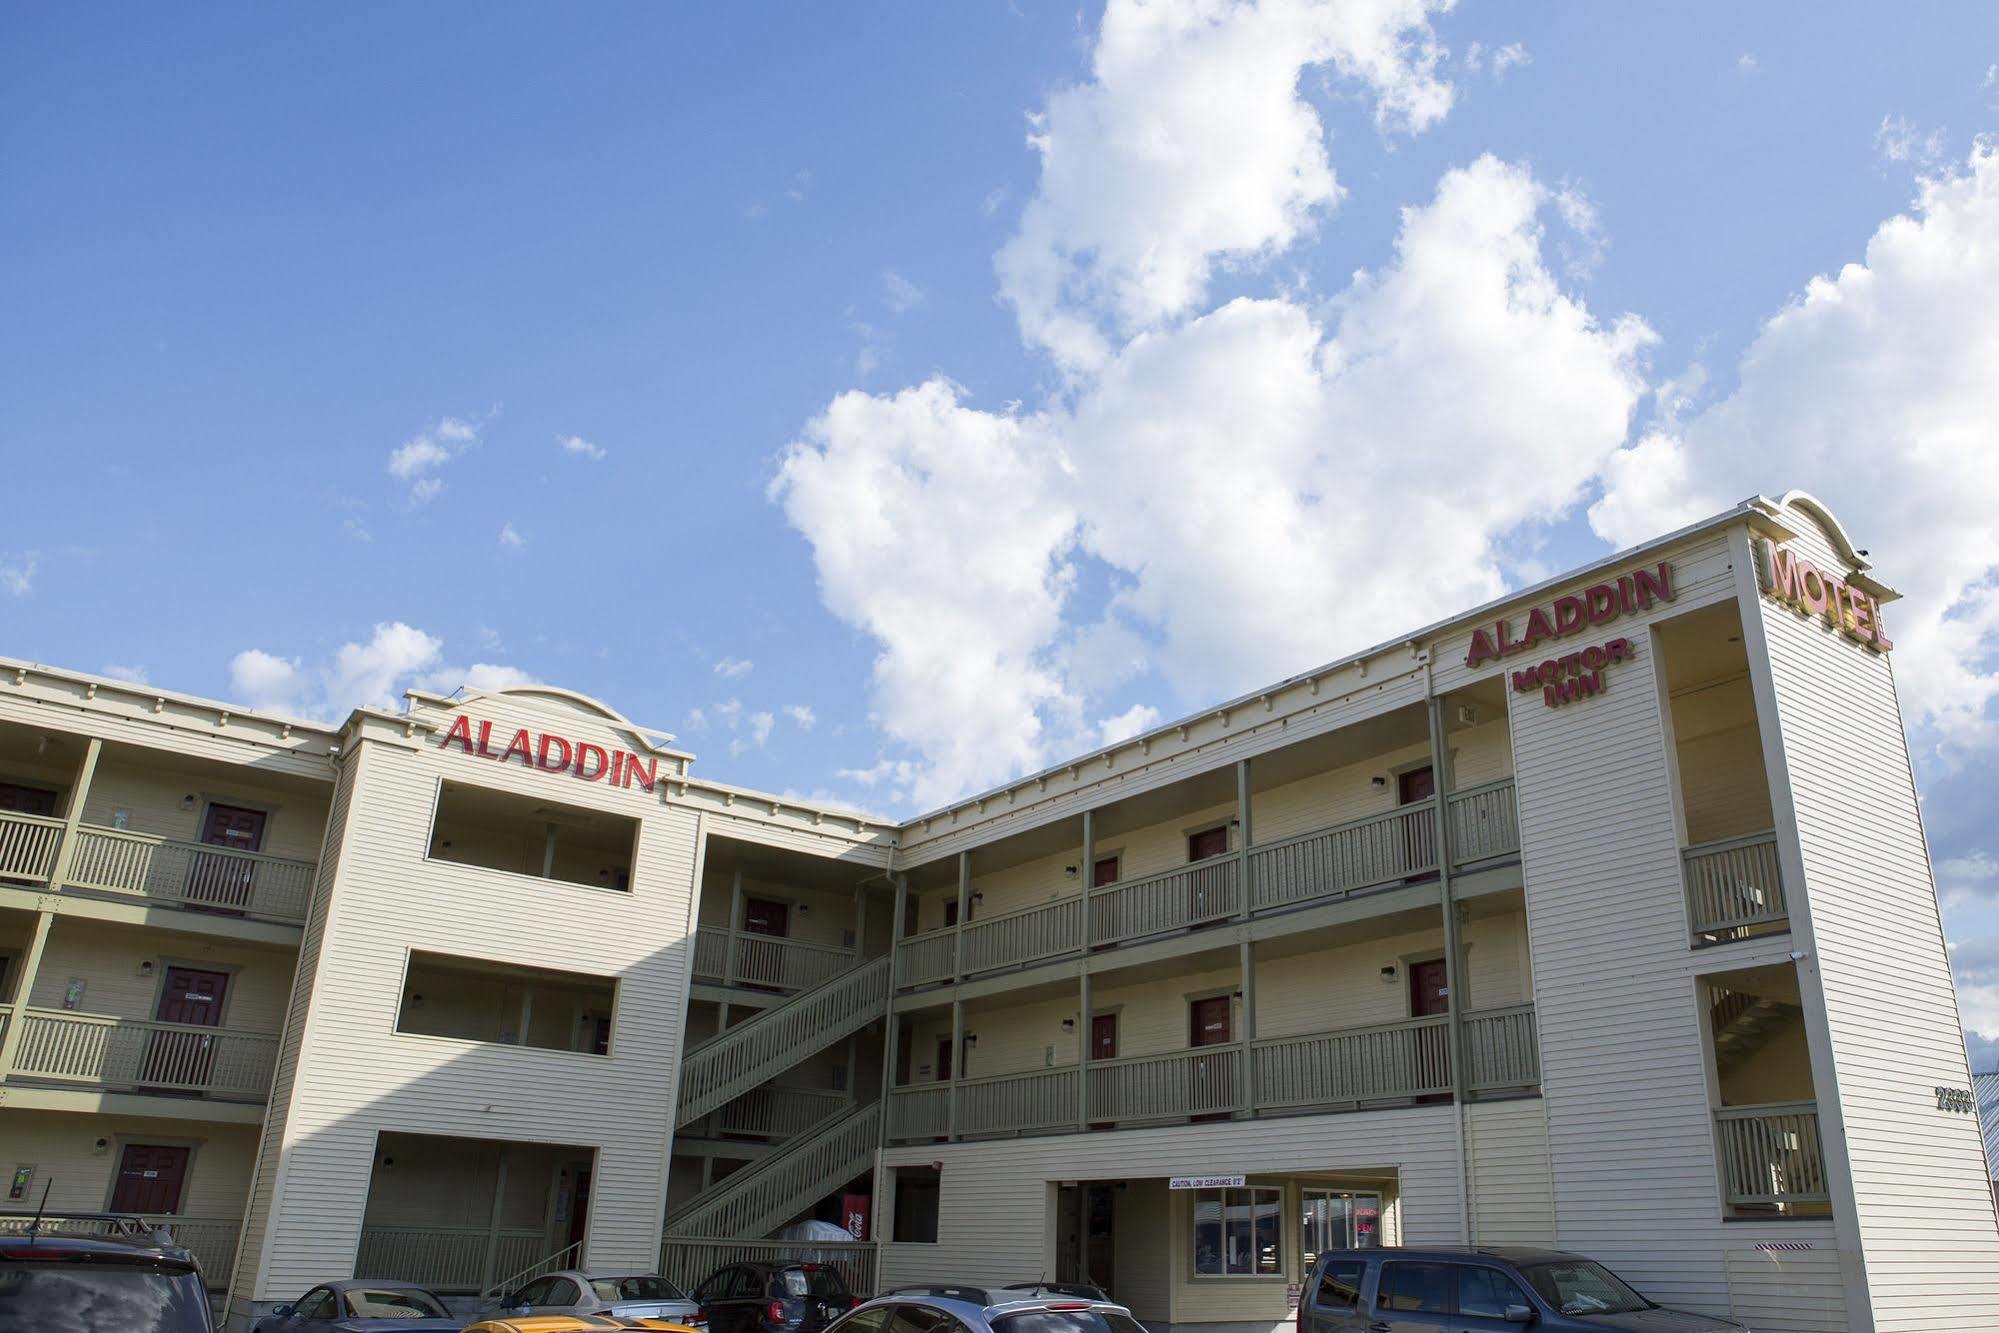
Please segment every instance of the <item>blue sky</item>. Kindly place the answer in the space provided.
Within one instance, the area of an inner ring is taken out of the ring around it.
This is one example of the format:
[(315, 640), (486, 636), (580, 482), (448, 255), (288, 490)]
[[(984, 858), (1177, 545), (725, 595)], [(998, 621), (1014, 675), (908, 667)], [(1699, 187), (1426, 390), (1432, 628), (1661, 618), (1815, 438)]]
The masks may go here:
[[(1920, 23), (1887, 22), (1878, 6), (1527, 7), (1372, 0), (1334, 15), (1288, 6), (1061, 7), (1015, 4), (838, 6), (7, 7), (0, 16), (0, 441), (13, 518), (0, 540), (0, 623), (7, 653), (319, 713), (404, 687), (524, 673), (594, 694), (681, 736), (712, 776), (903, 811), (1376, 639), (1757, 489), (1819, 491), (1909, 596), (1897, 655), (1969, 1012), (1999, 1040), (1999, 840), (1988, 832), (1999, 751), (1990, 435), (1999, 347), (1999, 165), (1975, 146), (1999, 119), (1999, 10), (1931, 5)], [(1365, 561), (1375, 599), (1299, 615), (1327, 568)], [(1187, 483), (1242, 458), (1240, 486)], [(1383, 561), (1390, 540), (1432, 555)]]

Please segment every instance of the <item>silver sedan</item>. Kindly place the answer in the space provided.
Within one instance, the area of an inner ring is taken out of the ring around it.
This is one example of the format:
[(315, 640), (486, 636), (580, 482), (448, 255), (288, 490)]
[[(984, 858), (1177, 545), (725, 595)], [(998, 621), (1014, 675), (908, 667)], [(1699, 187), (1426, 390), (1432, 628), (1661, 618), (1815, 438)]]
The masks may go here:
[(657, 1274), (636, 1274), (611, 1270), (563, 1270), (534, 1277), (500, 1301), (498, 1307), (479, 1316), (483, 1319), (523, 1315), (606, 1315), (637, 1318), (659, 1318), (685, 1324), (705, 1324), (700, 1307), (670, 1280)]

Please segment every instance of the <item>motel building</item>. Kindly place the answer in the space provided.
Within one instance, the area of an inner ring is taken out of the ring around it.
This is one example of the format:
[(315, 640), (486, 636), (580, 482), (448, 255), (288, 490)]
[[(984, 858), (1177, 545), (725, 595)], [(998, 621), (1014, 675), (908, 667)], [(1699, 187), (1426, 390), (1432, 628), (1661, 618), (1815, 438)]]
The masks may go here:
[[(422, 1280), (467, 1307), (566, 1265), (663, 1271), (689, 1284), (734, 1258), (805, 1254), (840, 1265), (857, 1291), (934, 1280), (1093, 1279), (1156, 1330), (1267, 1333), (1290, 1319), (1315, 1253), (1352, 1245), (1552, 1244), (1600, 1258), (1657, 1300), (1791, 1331), (1999, 1328), (1999, 1233), (1893, 677), (1893, 593), (1819, 503), (1758, 497), (1666, 538), (901, 825), (706, 780), (668, 737), (552, 686), (426, 695), (329, 726), (0, 658), (0, 1146), (8, 1207), (155, 1218), (199, 1256), (233, 1329), (323, 1281), (354, 1275)], [(811, 1219), (849, 1225), (860, 1240), (803, 1243), (778, 1234)]]

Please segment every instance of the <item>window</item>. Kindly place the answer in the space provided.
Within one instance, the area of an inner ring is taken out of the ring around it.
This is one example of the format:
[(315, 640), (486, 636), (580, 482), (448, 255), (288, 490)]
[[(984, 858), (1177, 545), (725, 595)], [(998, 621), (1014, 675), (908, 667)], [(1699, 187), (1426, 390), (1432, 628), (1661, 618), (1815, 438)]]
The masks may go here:
[(1279, 1275), (1282, 1271), (1280, 1236), (1281, 1191), (1274, 1189), (1232, 1189), (1199, 1191), (1194, 1196), (1194, 1273), (1198, 1276), (1248, 1276)]
[(298, 1303), (295, 1313), (300, 1320), (332, 1320), (339, 1317), (337, 1298), (331, 1290), (323, 1288), (312, 1291)]
[(559, 1278), (552, 1281), (547, 1298), (541, 1303), (559, 1306), (568, 1306), (581, 1303), (583, 1298), (580, 1288), (572, 1280)]
[(965, 1333), (964, 1326), (952, 1316), (940, 1310), (920, 1304), (903, 1304), (895, 1307), (894, 1317), (889, 1326), (889, 1333)]
[(1462, 1315), (1503, 1318), (1509, 1306), (1532, 1306), (1525, 1294), (1513, 1280), (1500, 1270), (1466, 1265), (1458, 1268), (1457, 1295), (1457, 1312)]
[(76, 1330), (80, 1333), (204, 1333), (212, 1328), (206, 1289), (199, 1274), (191, 1268), (117, 1265), (104, 1263), (9, 1261), (0, 1280), (0, 1329)]
[(938, 1239), (938, 1221), (941, 1181), (937, 1171), (926, 1167), (896, 1167), (895, 1172), (895, 1190), (893, 1216), (893, 1241), (912, 1243), (936, 1243)]
[(1002, 1317), (993, 1321), (994, 1333), (1145, 1333), (1143, 1326), (1130, 1316), (1116, 1311), (1091, 1309), (1074, 1311), (1043, 1309)]
[(600, 1299), (611, 1302), (628, 1301), (681, 1301), (687, 1298), (672, 1282), (660, 1276), (627, 1276), (611, 1278), (592, 1278), (589, 1285)]
[(1431, 1313), (1448, 1313), (1452, 1291), (1450, 1265), (1429, 1263), (1390, 1263), (1383, 1267), (1376, 1303), (1377, 1310)]
[(832, 1298), (845, 1298), (851, 1295), (837, 1270), (827, 1266), (811, 1265), (811, 1266), (787, 1268), (778, 1275), (777, 1281), (786, 1295)]
[(544, 1277), (531, 1282), (520, 1290), (512, 1302), (513, 1306), (546, 1304), (549, 1292), (553, 1284), (554, 1279)]
[(1312, 1301), (1317, 1308), (1338, 1311), (1350, 1311), (1358, 1308), (1362, 1283), (1367, 1266), (1362, 1261), (1329, 1262), (1319, 1280)]
[(599, 810), (560, 804), (447, 780), (441, 786), (427, 855), (432, 859), (595, 887), (629, 892), (638, 825), (636, 819)]
[(1381, 1197), (1376, 1193), (1306, 1189), (1302, 1194), (1300, 1239), (1303, 1263), (1309, 1267), (1321, 1252), (1378, 1247), (1380, 1243), (1379, 1222), (1381, 1207)]
[(397, 1032), (601, 1055), (609, 1053), (617, 988), (615, 978), (511, 965), (433, 953), (411, 952), (396, 1028)]
[(894, 1309), (888, 1306), (874, 1306), (856, 1311), (838, 1323), (836, 1327), (839, 1333), (878, 1333)]
[(1545, 1300), (1565, 1315), (1578, 1316), (1613, 1313), (1628, 1313), (1650, 1308), (1648, 1301), (1599, 1264), (1587, 1259), (1524, 1265), (1519, 1271)]
[(397, 1288), (393, 1289), (350, 1289), (346, 1294), (352, 1317), (372, 1319), (412, 1319), (425, 1318), (448, 1319), (450, 1314), (429, 1293), (416, 1289)]

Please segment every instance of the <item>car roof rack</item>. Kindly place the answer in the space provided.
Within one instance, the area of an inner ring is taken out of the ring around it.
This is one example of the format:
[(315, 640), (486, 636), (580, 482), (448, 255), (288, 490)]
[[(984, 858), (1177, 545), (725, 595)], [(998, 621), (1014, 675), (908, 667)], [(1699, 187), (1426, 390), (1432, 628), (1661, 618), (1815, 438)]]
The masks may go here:
[(971, 1302), (983, 1306), (993, 1304), (988, 1288), (957, 1284), (909, 1284), (888, 1289), (883, 1295), (928, 1295)]

